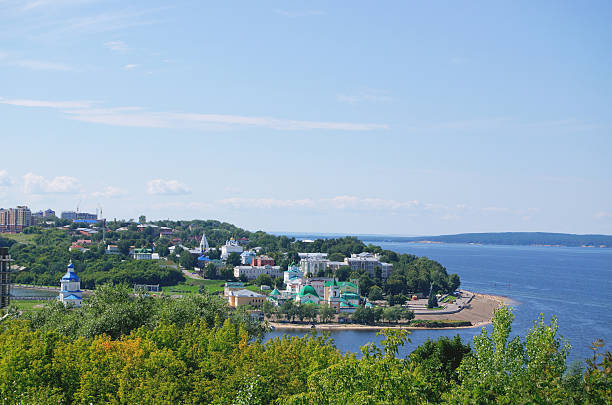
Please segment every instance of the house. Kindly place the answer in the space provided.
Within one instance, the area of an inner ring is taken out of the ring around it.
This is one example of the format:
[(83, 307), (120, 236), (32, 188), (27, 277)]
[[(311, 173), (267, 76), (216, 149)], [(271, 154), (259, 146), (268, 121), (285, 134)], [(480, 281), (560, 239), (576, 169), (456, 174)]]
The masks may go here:
[(169, 237), (173, 235), (174, 231), (172, 228), (166, 227), (159, 227), (160, 237)]
[(244, 275), (248, 280), (253, 280), (257, 278), (260, 274), (266, 274), (273, 278), (279, 277), (283, 276), (279, 266), (271, 266), (268, 265), (264, 266), (238, 266), (234, 267), (234, 277), (239, 278)]
[(306, 285), (301, 288), (296, 297), (296, 301), (302, 304), (312, 303), (318, 305), (321, 299), (320, 298), (316, 291), (311, 285)]
[(152, 260), (153, 253), (152, 249), (142, 248), (136, 248), (135, 250), (134, 248), (133, 258), (136, 260)]
[(118, 245), (111, 245), (109, 244), (105, 252), (106, 254), (117, 255), (121, 253), (119, 248)]
[(230, 290), (225, 296), (230, 306), (235, 308), (241, 306), (245, 305), (249, 305), (253, 307), (258, 308), (262, 307), (267, 298), (266, 295), (261, 294), (256, 292), (244, 289), (240, 289), (236, 290)]
[(276, 265), (274, 259), (268, 256), (264, 255), (261, 256), (256, 256), (253, 260), (252, 265), (255, 266), (265, 266), (267, 265), (272, 266)]
[(388, 278), (393, 270), (393, 265), (389, 263), (384, 263), (380, 261), (380, 255), (365, 252), (358, 254), (352, 254), (350, 258), (345, 258), (345, 264), (349, 266), (354, 271), (366, 271), (371, 277), (375, 277), (377, 268), (381, 268), (381, 278)]
[(244, 265), (253, 265), (253, 259), (257, 256), (256, 252), (252, 251), (246, 251), (242, 253), (241, 254), (241, 263)]
[(89, 250), (76, 242), (73, 242), (69, 248), (68, 250), (71, 251), (76, 251), (85, 252)]

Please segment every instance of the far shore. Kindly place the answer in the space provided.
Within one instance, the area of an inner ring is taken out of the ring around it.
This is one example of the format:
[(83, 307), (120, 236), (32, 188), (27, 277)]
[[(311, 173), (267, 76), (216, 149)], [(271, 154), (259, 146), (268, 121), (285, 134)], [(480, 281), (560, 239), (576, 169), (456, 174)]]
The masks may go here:
[(478, 293), (474, 293), (474, 297), (471, 301), (469, 305), (458, 312), (453, 314), (444, 314), (436, 315), (435, 313), (424, 315), (417, 315), (415, 319), (420, 320), (457, 321), (469, 321), (473, 325), (469, 326), (426, 327), (407, 326), (407, 323), (391, 324), (369, 325), (334, 323), (317, 324), (305, 323), (290, 323), (268, 322), (275, 330), (324, 330), (328, 331), (345, 330), (353, 330), (376, 331), (384, 329), (430, 330), (439, 330), (466, 329), (479, 327), (490, 324), (495, 310), (501, 306), (514, 305), (517, 303), (508, 297)]

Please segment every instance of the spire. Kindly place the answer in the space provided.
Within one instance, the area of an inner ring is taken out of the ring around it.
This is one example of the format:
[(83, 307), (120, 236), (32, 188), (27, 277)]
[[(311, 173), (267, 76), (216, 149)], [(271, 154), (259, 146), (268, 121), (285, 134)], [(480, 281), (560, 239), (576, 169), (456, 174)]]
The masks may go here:
[(209, 246), (204, 232), (200, 243), (200, 249), (202, 253), (203, 254), (209, 250)]

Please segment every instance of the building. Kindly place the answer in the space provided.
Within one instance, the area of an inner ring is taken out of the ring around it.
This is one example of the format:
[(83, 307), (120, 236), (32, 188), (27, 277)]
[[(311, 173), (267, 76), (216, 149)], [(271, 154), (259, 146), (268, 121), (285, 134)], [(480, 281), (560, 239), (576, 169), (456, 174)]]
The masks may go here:
[(231, 289), (225, 296), (230, 306), (235, 308), (241, 306), (245, 305), (249, 305), (256, 308), (261, 308), (266, 300), (267, 296), (256, 292), (244, 289)]
[(121, 253), (119, 247), (116, 245), (111, 245), (109, 244), (105, 252), (106, 254), (117, 255)]
[(351, 267), (351, 271), (366, 271), (371, 277), (375, 277), (377, 268), (381, 268), (381, 278), (388, 278), (393, 270), (393, 264), (380, 262), (380, 256), (377, 254), (373, 254), (365, 252), (358, 254), (352, 254), (350, 258), (345, 258), (345, 264)]
[(263, 256), (256, 256), (253, 260), (252, 265), (255, 266), (267, 266), (265, 265), (274, 266), (275, 262), (273, 258), (265, 255), (261, 255)]
[(266, 274), (273, 278), (279, 277), (283, 276), (279, 266), (273, 266), (268, 265), (264, 266), (238, 266), (234, 267), (234, 277), (239, 278), (244, 275), (248, 280), (253, 280), (257, 278), (260, 274)]
[(160, 227), (159, 229), (160, 237), (170, 237), (173, 235), (174, 231), (172, 228), (166, 227)]
[(246, 251), (242, 253), (241, 254), (241, 264), (246, 265), (253, 265), (253, 259), (257, 256), (256, 252), (252, 251)]
[(10, 266), (11, 258), (9, 254), (9, 247), (0, 247), (0, 308), (7, 307), (10, 303), (11, 285), (10, 270)]
[(315, 258), (326, 259), (328, 255), (329, 254), (325, 253), (316, 252), (314, 253), (298, 253), (300, 260), (307, 258)]
[(321, 300), (321, 298), (313, 287), (309, 285), (306, 285), (301, 288), (296, 297), (296, 301), (302, 304), (312, 303), (318, 305)]
[(235, 238), (232, 238), (226, 242), (221, 248), (221, 259), (226, 261), (229, 256), (229, 254), (234, 253), (241, 254), (243, 251), (243, 249), (238, 242), (233, 239)]
[(153, 251), (152, 249), (144, 248), (135, 248), (133, 254), (133, 258), (136, 260), (152, 260), (153, 258)]
[(208, 245), (207, 239), (204, 233), (203, 234), (200, 243), (200, 245), (199, 245), (201, 253), (205, 253), (210, 250), (209, 243)]
[(58, 298), (64, 305), (69, 306), (80, 307), (82, 303), (82, 292), (80, 289), (80, 281), (78, 277), (74, 271), (74, 265), (70, 262), (67, 267), (67, 271), (61, 279), (60, 292)]
[(304, 275), (317, 276), (321, 272), (325, 272), (328, 266), (329, 260), (322, 255), (320, 256), (307, 256), (300, 260), (300, 268)]
[(23, 229), (32, 225), (32, 214), (30, 210), (27, 206), (17, 206), (16, 208), (4, 209), (0, 209), (0, 232), (7, 233), (18, 233), (23, 231)]
[(93, 214), (89, 213), (72, 211), (63, 211), (65, 212), (61, 212), (61, 219), (72, 220), (70, 221), (78, 220), (82, 220), (97, 221), (97, 214)]

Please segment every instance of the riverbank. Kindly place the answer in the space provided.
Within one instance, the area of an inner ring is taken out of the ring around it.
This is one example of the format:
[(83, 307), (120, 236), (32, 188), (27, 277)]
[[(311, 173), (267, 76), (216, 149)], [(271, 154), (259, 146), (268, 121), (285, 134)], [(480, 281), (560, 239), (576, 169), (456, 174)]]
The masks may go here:
[(486, 294), (474, 293), (474, 296), (468, 305), (458, 312), (451, 314), (438, 314), (416, 315), (415, 320), (447, 321), (456, 322), (470, 322), (471, 326), (420, 327), (414, 326), (409, 326), (408, 323), (372, 325), (346, 324), (335, 323), (315, 324), (313, 329), (313, 324), (303, 324), (272, 322), (268, 323), (276, 330), (308, 330), (312, 329), (333, 331), (340, 330), (370, 330), (393, 329), (426, 330), (462, 329), (479, 327), (490, 324), (495, 310), (501, 306), (510, 305), (514, 305), (517, 303), (507, 297)]

